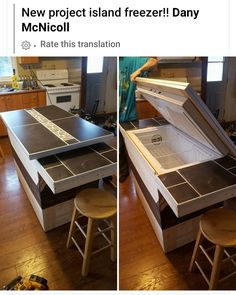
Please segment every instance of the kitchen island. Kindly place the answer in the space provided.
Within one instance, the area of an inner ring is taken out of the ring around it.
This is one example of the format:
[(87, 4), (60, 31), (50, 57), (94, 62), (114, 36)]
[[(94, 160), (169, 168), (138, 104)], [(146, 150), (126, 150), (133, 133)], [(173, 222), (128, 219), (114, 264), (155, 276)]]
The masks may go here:
[(78, 192), (86, 186), (97, 186), (99, 179), (116, 173), (116, 150), (104, 142), (113, 137), (112, 133), (105, 130), (65, 111), (52, 105), (44, 107), (20, 110), (10, 112), (2, 113), (2, 118), (6, 126), (13, 151), (18, 176), (32, 205), (40, 223), (44, 230), (47, 231), (70, 221), (73, 207), (73, 199)]
[(236, 197), (236, 149), (219, 124), (188, 83), (183, 83), (152, 79), (137, 78), (137, 87), (143, 96), (162, 114), (164, 118), (153, 118), (119, 124), (126, 145), (134, 178), (137, 193), (140, 198), (158, 239), (164, 251), (168, 252), (195, 240), (197, 232), (200, 215), (210, 208), (222, 206), (223, 201)]

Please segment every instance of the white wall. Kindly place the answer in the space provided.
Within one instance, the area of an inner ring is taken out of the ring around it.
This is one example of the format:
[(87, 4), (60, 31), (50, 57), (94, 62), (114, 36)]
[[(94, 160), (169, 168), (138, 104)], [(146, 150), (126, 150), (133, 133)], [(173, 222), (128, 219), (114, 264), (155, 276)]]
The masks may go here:
[(117, 111), (117, 60), (115, 57), (111, 57), (109, 58), (108, 59), (108, 67), (106, 83), (105, 98), (105, 106), (104, 106), (106, 114), (107, 113), (112, 113)]
[(228, 79), (226, 89), (223, 118), (226, 122), (231, 121), (236, 121), (236, 57), (231, 57), (227, 59), (229, 59), (228, 68)]

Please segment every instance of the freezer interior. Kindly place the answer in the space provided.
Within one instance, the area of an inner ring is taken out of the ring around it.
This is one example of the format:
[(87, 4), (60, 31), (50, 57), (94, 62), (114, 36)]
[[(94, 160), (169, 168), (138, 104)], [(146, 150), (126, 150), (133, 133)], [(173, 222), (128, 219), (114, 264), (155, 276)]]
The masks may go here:
[(130, 136), (136, 144), (142, 153), (150, 163), (159, 175), (165, 173), (184, 167), (197, 164), (206, 161), (218, 158), (223, 155), (219, 154), (191, 138), (187, 136), (181, 131), (171, 125), (157, 127), (144, 129), (136, 131), (130, 131)]

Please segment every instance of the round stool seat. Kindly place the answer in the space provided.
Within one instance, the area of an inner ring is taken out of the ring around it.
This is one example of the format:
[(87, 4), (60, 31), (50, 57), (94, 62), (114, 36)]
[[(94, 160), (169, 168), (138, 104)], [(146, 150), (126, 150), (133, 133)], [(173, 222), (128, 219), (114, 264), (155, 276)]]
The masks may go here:
[(216, 208), (218, 209), (213, 209), (203, 214), (200, 221), (200, 228), (202, 232), (206, 239), (207, 239), (211, 242), (216, 245), (220, 245), (226, 247), (236, 247), (236, 212), (228, 209), (222, 208)]
[(89, 218), (100, 219), (104, 219), (108, 218), (112, 216), (116, 213), (117, 207), (117, 201), (115, 197), (110, 193), (99, 189), (92, 188), (90, 189), (86, 189), (80, 192), (76, 197), (74, 201), (75, 206), (77, 210), (81, 212), (81, 214)]

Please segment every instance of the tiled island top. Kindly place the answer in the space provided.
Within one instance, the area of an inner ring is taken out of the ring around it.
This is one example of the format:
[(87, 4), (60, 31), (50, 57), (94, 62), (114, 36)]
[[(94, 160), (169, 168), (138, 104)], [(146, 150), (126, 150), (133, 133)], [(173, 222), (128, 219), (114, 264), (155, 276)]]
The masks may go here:
[[(236, 171), (234, 174), (232, 169), (236, 166), (236, 160), (230, 156), (226, 156), (221, 158), (214, 161), (210, 161), (198, 164), (165, 174), (159, 175), (159, 178), (166, 187), (171, 194), (175, 199), (178, 204), (213, 193), (223, 189), (230, 186), (236, 186)], [(222, 165), (227, 162), (227, 168)]]
[(30, 173), (34, 177), (34, 182), (38, 182), (36, 172), (41, 176), (54, 194), (94, 181), (113, 174), (116, 170), (116, 150), (102, 142), (113, 137), (112, 133), (79, 117), (65, 111), (53, 105), (44, 107), (19, 110), (8, 112), (2, 114), (3, 119), (6, 124), (11, 142), (14, 149), (16, 150), (18, 157), (28, 169), (33, 169)]
[(2, 117), (7, 127), (17, 140), (23, 147), (29, 159), (36, 159), (77, 148), (87, 146), (94, 143), (101, 142), (112, 137), (113, 134), (89, 122), (71, 114), (53, 105), (39, 108), (13, 111), (2, 114)]
[[(94, 170), (103, 166), (109, 165), (116, 162), (116, 150), (112, 148), (104, 143), (101, 143), (87, 147), (74, 150), (69, 153), (68, 152), (64, 153), (57, 154), (56, 156), (51, 156), (44, 158), (39, 159), (39, 162), (42, 166), (47, 172), (54, 181), (60, 180), (74, 175), (78, 175), (82, 173), (85, 173), (91, 170)], [(99, 149), (100, 145), (107, 145), (107, 151), (102, 152), (98, 152), (96, 149), (97, 145)]]
[[(113, 173), (116, 169), (117, 155), (117, 151), (113, 148), (105, 143), (100, 143), (77, 149), (67, 152), (57, 154), (53, 156), (42, 158), (38, 160), (38, 169), (40, 174), (54, 193), (62, 192), (66, 188), (70, 188), (87, 183), (90, 180), (97, 180)], [(110, 171), (110, 174), (107, 172)]]

